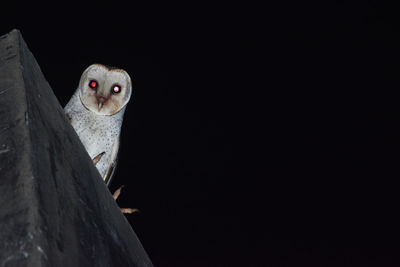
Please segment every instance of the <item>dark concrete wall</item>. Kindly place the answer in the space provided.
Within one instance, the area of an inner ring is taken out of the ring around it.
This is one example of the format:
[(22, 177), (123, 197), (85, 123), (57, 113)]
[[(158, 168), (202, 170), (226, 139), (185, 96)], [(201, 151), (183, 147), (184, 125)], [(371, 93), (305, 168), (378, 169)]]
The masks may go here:
[(73, 129), (65, 117), (63, 111), (33, 56), (28, 49), (19, 31), (14, 30), (8, 34), (0, 37), (0, 266), (153, 266), (131, 227), (115, 202)]

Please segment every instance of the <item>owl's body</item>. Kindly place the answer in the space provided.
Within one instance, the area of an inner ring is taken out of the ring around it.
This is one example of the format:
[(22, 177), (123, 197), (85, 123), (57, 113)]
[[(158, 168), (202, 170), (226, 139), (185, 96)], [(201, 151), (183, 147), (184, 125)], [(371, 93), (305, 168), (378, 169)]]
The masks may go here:
[(124, 110), (122, 110), (115, 115), (109, 116), (98, 115), (88, 110), (84, 107), (79, 99), (78, 91), (72, 97), (68, 104), (65, 107), (65, 111), (70, 119), (72, 125), (91, 158), (93, 159), (104, 151), (105, 153), (96, 164), (96, 166), (104, 180), (110, 165), (115, 164), (117, 154), (119, 146), (119, 137), (123, 119)]
[(131, 94), (131, 81), (129, 76), (124, 70), (111, 68), (98, 64), (94, 64), (87, 68), (82, 75), (78, 88), (64, 109), (72, 125), (91, 158), (95, 161), (96, 167), (106, 183), (109, 184), (116, 164), (120, 133), (126, 105), (130, 98)]

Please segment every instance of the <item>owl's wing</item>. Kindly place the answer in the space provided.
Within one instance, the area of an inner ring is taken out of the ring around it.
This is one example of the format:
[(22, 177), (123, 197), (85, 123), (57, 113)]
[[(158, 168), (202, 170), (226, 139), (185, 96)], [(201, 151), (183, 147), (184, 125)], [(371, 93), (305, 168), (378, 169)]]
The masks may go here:
[(111, 160), (110, 158), (111, 163), (103, 178), (108, 187), (114, 174), (117, 163), (117, 158), (120, 142), (120, 138), (118, 137), (115, 142), (112, 149), (111, 156)]

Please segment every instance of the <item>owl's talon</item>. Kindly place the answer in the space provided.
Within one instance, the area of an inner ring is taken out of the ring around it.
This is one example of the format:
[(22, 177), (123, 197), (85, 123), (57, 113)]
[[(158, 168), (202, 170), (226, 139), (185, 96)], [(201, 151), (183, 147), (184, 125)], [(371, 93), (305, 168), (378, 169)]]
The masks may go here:
[(135, 212), (139, 212), (139, 209), (124, 208), (121, 208), (121, 212), (127, 214), (131, 214)]
[(119, 197), (119, 196), (123, 187), (125, 186), (123, 185), (122, 185), (114, 192), (113, 197), (115, 200)]
[[(121, 212), (127, 214), (131, 214), (135, 212), (139, 212), (139, 209), (125, 208), (121, 208)], [(116, 200), (118, 198), (124, 185), (122, 185), (114, 192), (113, 197)]]
[(93, 157), (93, 162), (95, 166), (98, 162), (99, 162), (101, 158), (105, 153), (106, 152), (103, 152), (101, 153), (94, 158)]

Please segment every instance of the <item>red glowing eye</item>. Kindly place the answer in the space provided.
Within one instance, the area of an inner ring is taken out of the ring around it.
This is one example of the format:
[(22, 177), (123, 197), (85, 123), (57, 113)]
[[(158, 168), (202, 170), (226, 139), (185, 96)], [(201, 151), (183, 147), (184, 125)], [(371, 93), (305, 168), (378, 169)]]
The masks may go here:
[(113, 85), (112, 88), (112, 93), (115, 94), (116, 94), (120, 93), (121, 89), (122, 88), (118, 85)]
[(97, 83), (95, 80), (91, 80), (89, 83), (89, 87), (93, 89), (96, 89), (98, 84)]

